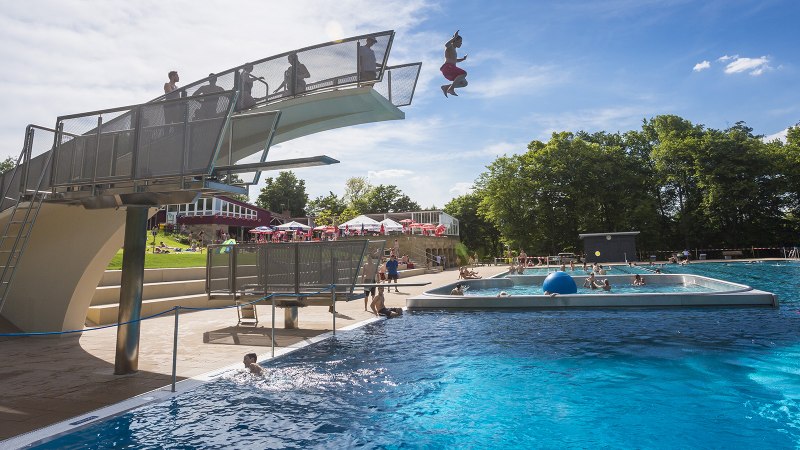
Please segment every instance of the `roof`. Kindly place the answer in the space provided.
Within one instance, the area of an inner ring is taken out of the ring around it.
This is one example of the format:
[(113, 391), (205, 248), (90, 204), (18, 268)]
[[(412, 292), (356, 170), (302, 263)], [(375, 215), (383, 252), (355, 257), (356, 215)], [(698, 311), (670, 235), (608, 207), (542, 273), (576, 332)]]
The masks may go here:
[(579, 239), (583, 239), (587, 237), (594, 237), (617, 236), (635, 236), (641, 233), (638, 231), (630, 231), (628, 232), (616, 232), (594, 233), (587, 233), (579, 234)]

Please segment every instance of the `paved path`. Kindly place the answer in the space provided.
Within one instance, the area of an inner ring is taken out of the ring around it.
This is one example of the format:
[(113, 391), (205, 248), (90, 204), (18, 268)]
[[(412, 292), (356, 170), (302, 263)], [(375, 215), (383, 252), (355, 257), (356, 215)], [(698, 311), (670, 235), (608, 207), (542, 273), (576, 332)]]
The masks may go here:
[[(172, 383), (171, 374), (174, 315), (168, 315), (142, 322), (138, 373), (124, 376), (113, 375), (116, 335), (116, 328), (87, 332), (81, 336), (57, 337), (0, 338), (0, 440), (40, 428)], [(180, 380), (240, 362), (244, 353), (257, 352), (260, 361), (266, 359), (270, 351), (271, 305), (258, 306), (259, 327), (237, 327), (237, 314), (235, 309), (187, 313), (180, 316), (177, 374)], [(283, 330), (283, 309), (276, 309), (276, 346), (285, 347), (331, 330), (332, 322), (326, 307), (308, 307), (299, 309), (299, 330)], [(452, 269), (441, 273), (402, 278), (399, 282), (418, 283), (430, 282), (429, 287), (400, 287), (401, 293), (386, 293), (387, 307), (404, 307), (406, 298), (457, 280), (458, 270)], [(373, 315), (365, 311), (363, 299), (337, 304), (337, 329), (372, 319)], [(476, 268), (485, 277), (503, 271), (506, 266), (488, 266)]]

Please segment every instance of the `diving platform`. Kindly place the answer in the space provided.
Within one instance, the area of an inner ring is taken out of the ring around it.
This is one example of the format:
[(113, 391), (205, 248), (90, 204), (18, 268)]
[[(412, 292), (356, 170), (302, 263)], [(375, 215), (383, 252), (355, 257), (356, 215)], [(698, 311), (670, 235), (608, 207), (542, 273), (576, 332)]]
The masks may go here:
[[(0, 315), (23, 331), (57, 331), (82, 329), (93, 293), (113, 255), (124, 245), (126, 227), (142, 226), (141, 218), (152, 216), (160, 205), (192, 202), (201, 196), (242, 193), (259, 181), (262, 171), (288, 169), (335, 164), (340, 161), (326, 155), (281, 160), (270, 153), (271, 145), (338, 128), (406, 118), (401, 108), (411, 103), (422, 63), (388, 65), (394, 31), (383, 31), (290, 51), (221, 71), (145, 103), (58, 117), (53, 128), (28, 126), (22, 151), (16, 167), (0, 176), (0, 231), (0, 271)], [(368, 38), (374, 41), (375, 68), (362, 67), (361, 57)], [(126, 255), (141, 252), (140, 244), (126, 242)], [(135, 288), (126, 295), (136, 303)], [(131, 222), (131, 211), (138, 211), (135, 222)], [(142, 281), (133, 275), (133, 286)]]

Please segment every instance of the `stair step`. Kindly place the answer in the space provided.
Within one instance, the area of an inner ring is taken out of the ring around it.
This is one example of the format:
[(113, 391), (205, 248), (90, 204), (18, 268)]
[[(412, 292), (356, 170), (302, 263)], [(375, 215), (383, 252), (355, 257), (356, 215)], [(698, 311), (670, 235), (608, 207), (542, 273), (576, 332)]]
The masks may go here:
[[(205, 279), (197, 279), (193, 280), (172, 281), (148, 283), (144, 283), (142, 296), (144, 301), (161, 298), (199, 294), (205, 295)], [(120, 285), (112, 285), (110, 286), (101, 286), (96, 288), (90, 305), (97, 306), (118, 303), (120, 296)]]
[[(234, 303), (234, 299), (223, 299), (209, 300), (206, 294), (198, 294), (161, 298), (142, 301), (141, 316), (143, 317), (147, 316), (171, 309), (175, 306), (202, 307), (216, 307)], [(118, 319), (119, 309), (119, 304), (111, 304), (90, 306), (87, 312), (87, 319), (99, 325), (115, 323)], [(232, 310), (232, 317), (236, 317)], [(181, 313), (189, 312), (191, 311), (181, 311)]]

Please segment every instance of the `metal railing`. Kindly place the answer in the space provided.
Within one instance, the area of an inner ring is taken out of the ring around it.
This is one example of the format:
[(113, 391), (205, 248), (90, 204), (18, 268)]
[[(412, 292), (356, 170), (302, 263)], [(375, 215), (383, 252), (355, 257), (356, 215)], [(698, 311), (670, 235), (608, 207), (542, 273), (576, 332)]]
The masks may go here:
[(374, 89), (385, 97), (394, 105), (398, 107), (411, 105), (412, 101), (421, 68), (421, 62), (386, 67), (383, 78), (380, 82), (374, 85)]
[(322, 288), (336, 284), (336, 293), (352, 293), (355, 284), (360, 281), (358, 277), (362, 272), (369, 245), (367, 239), (346, 241), (271, 243), (220, 244), (210, 245), (207, 252), (206, 291), (209, 296), (218, 295), (265, 295), (275, 293), (285, 293), (298, 294), (315, 292)]
[(224, 132), (236, 101), (236, 91), (205, 95), (200, 99), (182, 99), (122, 107), (59, 117), (53, 157), (51, 183), (53, 187), (160, 178), (209, 175), (212, 171)]
[[(283, 53), (240, 65), (195, 82), (152, 100), (161, 101), (167, 98), (192, 97), (203, 87), (216, 86), (226, 90), (240, 90), (241, 94), (236, 110), (247, 109), (317, 91), (337, 89), (341, 87), (375, 83), (382, 80), (394, 37), (394, 31), (388, 30), (325, 43)], [(359, 53), (363, 53), (369, 37), (376, 41), (368, 50), (375, 54), (376, 68), (361, 67)]]

